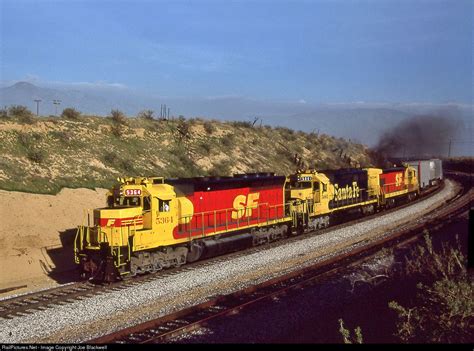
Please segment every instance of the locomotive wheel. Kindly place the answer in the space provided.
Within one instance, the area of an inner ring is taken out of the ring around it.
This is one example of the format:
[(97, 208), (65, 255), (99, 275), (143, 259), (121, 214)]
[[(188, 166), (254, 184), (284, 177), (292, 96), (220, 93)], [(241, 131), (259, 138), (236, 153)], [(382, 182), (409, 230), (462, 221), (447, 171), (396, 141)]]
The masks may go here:
[(190, 246), (190, 250), (188, 251), (186, 259), (188, 263), (194, 262), (200, 259), (204, 250), (204, 245), (200, 242), (195, 242), (197, 243), (192, 243)]

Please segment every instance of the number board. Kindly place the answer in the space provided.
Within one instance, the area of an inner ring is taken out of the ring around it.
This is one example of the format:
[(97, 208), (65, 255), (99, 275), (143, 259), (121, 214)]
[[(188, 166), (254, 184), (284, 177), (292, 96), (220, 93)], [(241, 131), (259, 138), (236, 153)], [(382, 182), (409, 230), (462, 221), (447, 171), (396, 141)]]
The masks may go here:
[(312, 181), (312, 176), (298, 176), (298, 181)]
[(124, 193), (125, 193), (125, 196), (140, 196), (141, 194), (141, 189), (126, 189)]

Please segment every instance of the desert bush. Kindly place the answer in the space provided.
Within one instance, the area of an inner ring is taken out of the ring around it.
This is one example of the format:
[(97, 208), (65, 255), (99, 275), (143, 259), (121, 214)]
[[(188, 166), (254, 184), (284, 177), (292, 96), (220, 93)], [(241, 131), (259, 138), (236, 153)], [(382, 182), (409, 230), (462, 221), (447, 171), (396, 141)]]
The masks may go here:
[(205, 121), (203, 126), (206, 133), (210, 135), (215, 131), (215, 127), (212, 122), (208, 121)]
[(342, 319), (337, 320), (339, 321), (340, 326), (339, 331), (341, 334), (343, 338), (344, 343), (347, 344), (354, 344), (352, 343), (362, 344), (363, 342), (363, 338), (361, 329), (359, 326), (354, 329), (354, 336), (351, 336), (350, 330), (349, 330), (344, 327), (344, 323)]
[(137, 116), (139, 118), (149, 120), (153, 120), (154, 118), (154, 111), (152, 110), (143, 110), (139, 112)]
[(185, 120), (186, 119), (180, 117), (178, 120), (177, 131), (177, 136), (180, 141), (184, 139), (188, 139), (191, 137), (190, 132), (190, 126), (189, 122)]
[(440, 252), (436, 252), (433, 248), (431, 240), (426, 233), (424, 245), (418, 245), (412, 252), (412, 258), (407, 261), (406, 274), (418, 277), (422, 281), (417, 284), (418, 293), (412, 307), (405, 307), (394, 301), (390, 302), (389, 307), (397, 313), (398, 319), (396, 334), (403, 342), (470, 343), (474, 334), (474, 285), (472, 274), (466, 268), (467, 258), (462, 253), (459, 241), (456, 248), (443, 244)]
[(33, 148), (27, 152), (27, 158), (32, 161), (39, 164), (43, 163), (46, 160), (47, 156), (46, 152), (43, 150), (35, 148)]
[(18, 105), (9, 106), (8, 113), (10, 116), (18, 118), (20, 122), (22, 122), (28, 124), (32, 124), (36, 122), (36, 120), (33, 114), (26, 106)]
[(73, 136), (71, 132), (67, 131), (59, 131), (53, 130), (55, 131), (51, 131), (50, 134), (53, 138), (57, 139), (66, 144), (70, 142), (72, 140)]
[(119, 124), (121, 123), (112, 125), (111, 130), (112, 133), (115, 137), (120, 138), (122, 137), (124, 133), (124, 129), (123, 124)]
[(6, 108), (2, 108), (1, 110), (0, 108), (0, 119), (7, 119), (9, 118), (8, 114), (8, 110)]
[(61, 116), (61, 117), (74, 120), (78, 120), (80, 118), (81, 114), (80, 112), (73, 108), (65, 108), (62, 113)]
[(120, 161), (120, 167), (127, 172), (133, 172), (135, 171), (134, 162), (129, 159), (124, 159)]
[(226, 147), (230, 147), (234, 144), (235, 138), (236, 137), (232, 134), (227, 134), (223, 136), (221, 140), (222, 145)]
[(233, 127), (252, 128), (252, 123), (248, 121), (235, 121), (231, 122), (231, 124)]
[(110, 151), (108, 151), (103, 154), (103, 159), (107, 164), (112, 165), (113, 165), (118, 161), (118, 157), (115, 152)]
[(126, 118), (123, 112), (117, 109), (112, 109), (110, 115), (111, 120), (118, 124), (126, 124)]
[(229, 176), (231, 173), (232, 166), (232, 162), (229, 160), (221, 160), (221, 161), (214, 164), (213, 164), (212, 168), (208, 170), (208, 174), (212, 176)]
[(26, 133), (20, 132), (18, 135), (18, 139), (19, 143), (27, 149), (31, 149), (31, 148), (35, 147), (36, 143), (40, 142), (42, 139), (42, 135), (38, 133)]

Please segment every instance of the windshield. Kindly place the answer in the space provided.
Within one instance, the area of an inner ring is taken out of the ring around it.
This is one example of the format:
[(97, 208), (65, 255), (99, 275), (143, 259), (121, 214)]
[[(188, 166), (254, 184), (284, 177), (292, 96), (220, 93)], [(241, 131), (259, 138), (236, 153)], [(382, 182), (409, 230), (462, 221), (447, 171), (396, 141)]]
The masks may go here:
[(109, 207), (136, 207), (141, 206), (141, 197), (137, 196), (129, 197), (117, 197), (113, 198), (111, 195), (109, 198)]

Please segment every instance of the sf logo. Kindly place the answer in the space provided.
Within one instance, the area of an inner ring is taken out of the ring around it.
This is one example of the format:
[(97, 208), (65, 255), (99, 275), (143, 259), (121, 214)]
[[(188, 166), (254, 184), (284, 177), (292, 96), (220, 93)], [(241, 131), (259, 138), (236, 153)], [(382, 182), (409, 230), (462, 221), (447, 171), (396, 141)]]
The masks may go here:
[(259, 193), (249, 193), (247, 196), (243, 195), (239, 195), (235, 197), (233, 204), (232, 219), (238, 219), (244, 217), (248, 217), (252, 215), (252, 210), (257, 208), (258, 204), (259, 197)]
[(396, 185), (397, 187), (402, 185), (403, 175), (401, 173), (397, 173), (395, 179)]

